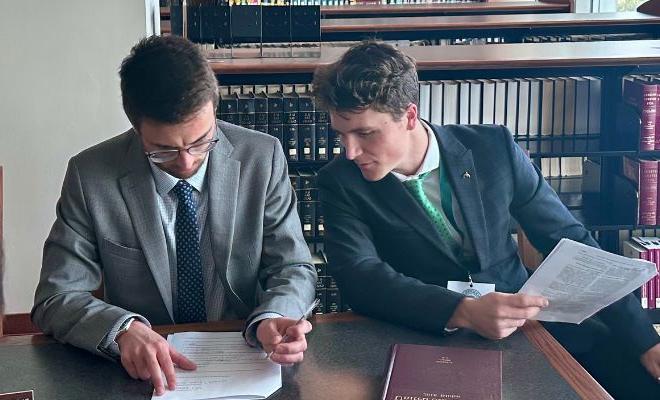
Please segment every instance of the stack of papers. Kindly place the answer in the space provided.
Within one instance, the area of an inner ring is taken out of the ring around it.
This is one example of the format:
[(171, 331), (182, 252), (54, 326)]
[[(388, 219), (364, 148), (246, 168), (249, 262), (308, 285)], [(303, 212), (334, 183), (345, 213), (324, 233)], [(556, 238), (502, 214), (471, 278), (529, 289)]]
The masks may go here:
[(627, 258), (568, 239), (562, 239), (518, 292), (525, 294), (543, 296), (549, 300), (549, 305), (533, 318), (539, 321), (580, 323), (594, 314), (632, 292), (657, 274), (655, 264), (646, 260)]
[(176, 368), (176, 378), (177, 386), (175, 391), (168, 391), (161, 397), (153, 395), (151, 399), (178, 400), (220, 399), (226, 400), (239, 399), (265, 399), (282, 387), (281, 366), (269, 360), (263, 351), (247, 346), (240, 332), (188, 332), (168, 335), (168, 343), (198, 366), (195, 371), (186, 371)]

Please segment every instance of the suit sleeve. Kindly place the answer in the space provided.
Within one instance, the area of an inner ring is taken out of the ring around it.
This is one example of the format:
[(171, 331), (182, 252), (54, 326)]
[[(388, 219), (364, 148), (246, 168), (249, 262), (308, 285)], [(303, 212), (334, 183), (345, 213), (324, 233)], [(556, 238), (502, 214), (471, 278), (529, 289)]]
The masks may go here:
[(109, 355), (102, 351), (105, 338), (117, 324), (131, 316), (135, 316), (146, 322), (144, 318), (121, 308), (106, 303), (92, 296), (91, 292), (97, 289), (102, 281), (102, 270), (95, 236), (85, 202), (84, 193), (75, 159), (71, 159), (68, 166), (61, 194), (56, 210), (56, 220), (44, 245), (42, 266), (40, 280), (35, 293), (35, 300), (31, 315), (33, 321), (44, 333), (52, 335), (56, 339), (104, 356)]
[[(568, 238), (595, 247), (599, 246), (583, 225), (575, 219), (543, 177), (541, 173), (512, 139), (510, 132), (502, 126), (502, 134), (510, 154), (512, 175), (514, 180), (514, 195), (510, 209), (511, 213), (521, 226), (536, 249), (545, 254), (549, 253), (562, 238)], [(634, 355), (640, 355), (660, 341), (639, 301), (633, 294), (630, 294), (596, 314), (631, 350)]]
[(296, 199), (288, 177), (287, 163), (278, 141), (274, 139), (271, 176), (267, 189), (264, 216), (263, 246), (257, 293), (257, 306), (247, 320), (247, 325), (264, 313), (272, 313), (297, 319), (314, 299), (317, 274), (312, 264), (309, 249), (303, 237), (296, 205)]
[(341, 176), (336, 176), (325, 169), (319, 173), (319, 185), (325, 218), (326, 235), (325, 240), (325, 248), (329, 261), (328, 270), (335, 278), (341, 291), (342, 299), (347, 301), (355, 311), (416, 329), (424, 330), (444, 335), (446, 325), (463, 296), (438, 285), (428, 284), (400, 273), (379, 257), (370, 226), (365, 220), (348, 192), (350, 184), (346, 178), (340, 183)]

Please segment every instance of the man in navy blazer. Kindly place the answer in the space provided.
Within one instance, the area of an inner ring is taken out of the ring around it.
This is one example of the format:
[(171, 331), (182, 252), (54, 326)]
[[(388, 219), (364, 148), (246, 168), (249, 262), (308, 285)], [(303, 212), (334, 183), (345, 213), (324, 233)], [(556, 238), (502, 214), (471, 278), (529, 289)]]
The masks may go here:
[[(546, 254), (564, 237), (598, 247), (586, 228), (571, 215), (504, 126), (470, 125), (435, 126), (421, 120), (418, 111), (419, 90), (414, 60), (389, 45), (377, 42), (365, 42), (351, 48), (338, 62), (317, 69), (313, 84), (318, 102), (330, 111), (331, 123), (345, 147), (345, 154), (319, 171), (319, 183), (326, 220), (326, 248), (331, 273), (335, 276), (343, 297), (355, 311), (425, 331), (447, 334), (458, 328), (470, 329), (489, 339), (506, 338), (549, 303), (546, 298), (516, 293), (528, 277), (510, 233), (511, 219), (516, 219), (537, 249)], [(546, 327), (615, 398), (660, 398), (660, 339), (636, 298), (630, 294), (581, 325), (546, 323)], [(449, 281), (465, 287), (470, 281), (493, 285), (478, 297), (470, 297), (446, 287)]]

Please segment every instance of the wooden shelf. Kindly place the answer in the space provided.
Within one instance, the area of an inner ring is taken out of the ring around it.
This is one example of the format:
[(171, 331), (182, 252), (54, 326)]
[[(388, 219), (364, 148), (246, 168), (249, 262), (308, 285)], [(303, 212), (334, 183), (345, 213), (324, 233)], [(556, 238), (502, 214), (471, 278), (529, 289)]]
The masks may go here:
[(492, 30), (500, 30), (500, 34), (505, 35), (508, 31), (522, 30), (529, 30), (528, 35), (539, 34), (535, 31), (558, 31), (565, 34), (578, 34), (588, 31), (607, 33), (630, 33), (647, 31), (660, 25), (660, 17), (637, 12), (622, 12), (620, 13), (585, 13), (581, 14), (565, 13), (538, 14), (490, 15), (430, 16), (376, 18), (322, 19), (321, 24), (321, 33), (327, 38), (340, 35), (357, 34), (373, 34), (391, 32), (402, 34), (409, 32), (424, 32), (426, 36), (430, 37), (435, 33), (441, 33), (449, 31), (458, 31), (462, 34), (477, 33)]
[(363, 4), (321, 7), (322, 18), (364, 16), (379, 16), (383, 15), (392, 16), (435, 15), (487, 14), (505, 14), (517, 13), (522, 14), (537, 13), (570, 12), (570, 3), (554, 3), (535, 1), (511, 1), (509, 2), (476, 2), (454, 3), (412, 4), (392, 5), (370, 4)]
[[(617, 67), (660, 64), (660, 40), (638, 40), (640, 41), (536, 43), (477, 45), (463, 46), (416, 46), (402, 48), (405, 52), (416, 60), (419, 71), (436, 70), (485, 70), (508, 69), (544, 68)], [(322, 47), (320, 57), (310, 58), (277, 58), (243, 59), (239, 58), (216, 60), (210, 60), (211, 66), (216, 74), (266, 74), (311, 73), (320, 65), (328, 64), (335, 61), (345, 52), (347, 48), (333, 47)]]

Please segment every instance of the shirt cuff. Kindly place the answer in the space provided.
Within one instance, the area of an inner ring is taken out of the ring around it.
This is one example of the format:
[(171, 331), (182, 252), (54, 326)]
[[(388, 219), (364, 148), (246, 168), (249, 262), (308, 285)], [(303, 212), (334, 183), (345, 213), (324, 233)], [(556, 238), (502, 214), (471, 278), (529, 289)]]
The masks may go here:
[(460, 328), (449, 328), (445, 327), (444, 329), (444, 333), (447, 334), (451, 334), (456, 332)]
[(136, 319), (150, 327), (152, 326), (147, 319), (140, 315), (136, 314), (128, 314), (118, 319), (107, 334), (104, 337), (97, 347), (97, 350), (109, 357), (115, 360), (120, 360), (120, 351), (118, 345), (115, 341), (117, 335), (122, 325), (130, 319)]
[(258, 323), (266, 319), (275, 318), (280, 318), (284, 316), (280, 314), (272, 312), (266, 312), (256, 316), (248, 323), (244, 333), (244, 337), (246, 341), (250, 346), (255, 347), (262, 348), (262, 347), (257, 338), (256, 331), (257, 331)]

